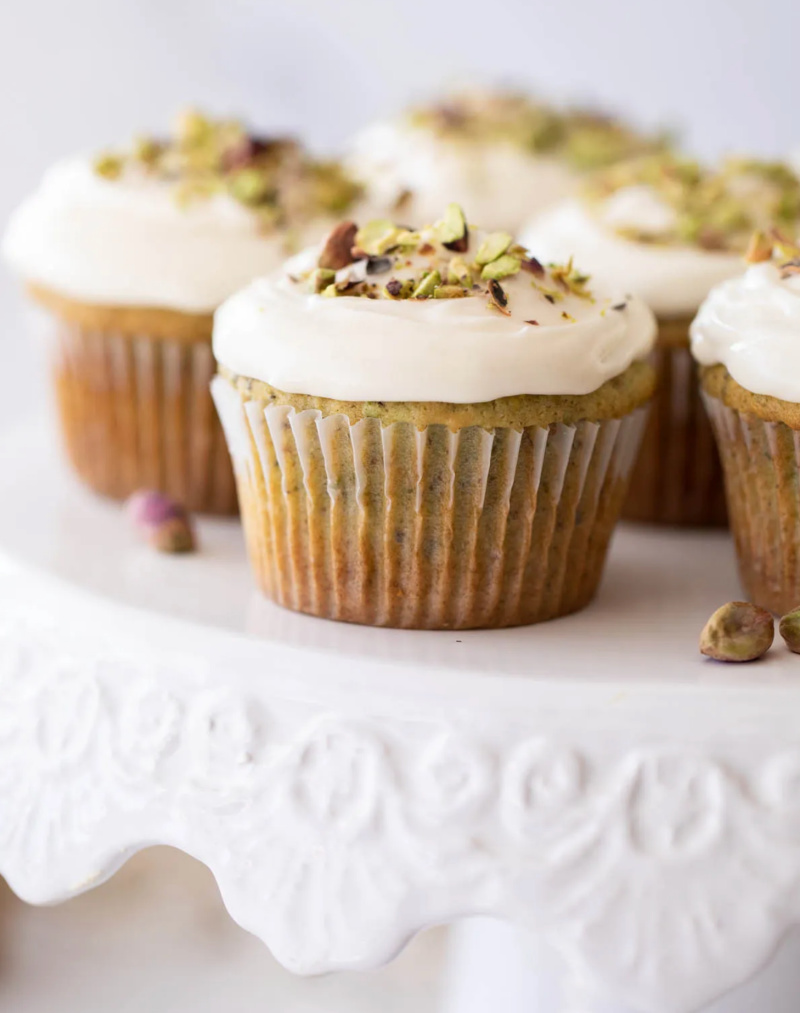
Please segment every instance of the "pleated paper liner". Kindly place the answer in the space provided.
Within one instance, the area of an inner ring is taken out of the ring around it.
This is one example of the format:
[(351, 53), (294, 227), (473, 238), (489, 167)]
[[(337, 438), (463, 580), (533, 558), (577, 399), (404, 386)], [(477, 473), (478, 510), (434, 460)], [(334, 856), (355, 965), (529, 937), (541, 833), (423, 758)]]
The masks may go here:
[(658, 384), (636, 464), (632, 474), (629, 493), (623, 508), (623, 518), (633, 521), (678, 526), (719, 527), (728, 525), (722, 468), (713, 432), (700, 395), (697, 367), (689, 351), (688, 328), (690, 320), (660, 321), (659, 341), (653, 360), (658, 376)]
[(78, 476), (97, 493), (122, 500), (139, 488), (159, 488), (193, 511), (224, 514), (237, 512), (236, 490), (229, 455), (208, 387), (216, 369), (209, 341), (170, 340), (145, 334), (134, 335), (108, 330), (98, 330), (49, 315), (48, 342), (59, 418), (66, 452)]
[(256, 579), (267, 596), (286, 607), (323, 617), (379, 626), (442, 629), (510, 626), (537, 622), (579, 610), (591, 600), (599, 583), (611, 533), (618, 517), (646, 415), (643, 408), (622, 419), (525, 429), (467, 427), (455, 432), (437, 423), (420, 430), (406, 421), (385, 426), (372, 417), (353, 424), (346, 417), (243, 398), (228, 380), (217, 376), (212, 387), (234, 460), (247, 545)]
[(704, 392), (703, 397), (717, 437), (723, 463), (730, 516), (740, 575), (748, 599), (779, 616), (800, 605), (800, 432), (781, 422), (767, 421), (725, 405), (722, 400)]

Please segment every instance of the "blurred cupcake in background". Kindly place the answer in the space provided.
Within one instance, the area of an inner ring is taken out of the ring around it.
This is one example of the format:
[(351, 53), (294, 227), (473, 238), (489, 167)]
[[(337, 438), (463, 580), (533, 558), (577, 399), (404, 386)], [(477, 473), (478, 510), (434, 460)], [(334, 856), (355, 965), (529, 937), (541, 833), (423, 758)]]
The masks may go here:
[(659, 385), (623, 516), (631, 520), (681, 525), (724, 525), (727, 521), (721, 465), (699, 393), (696, 369), (689, 350), (689, 324), (711, 287), (744, 271), (743, 255), (754, 229), (775, 224), (794, 227), (800, 215), (800, 181), (786, 165), (733, 159), (716, 171), (668, 154), (640, 158), (594, 174), (580, 198), (570, 199), (533, 220), (523, 232), (523, 241), (539, 250), (546, 259), (561, 259), (572, 254), (601, 284), (621, 286), (645, 300), (655, 312), (660, 326), (656, 354)]
[(721, 453), (733, 531), (742, 583), (750, 600), (780, 615), (800, 605), (800, 342), (800, 245), (779, 233), (755, 235), (748, 255), (751, 265), (744, 275), (715, 287), (703, 304), (691, 328), (692, 351), (700, 366), (702, 390)]
[(489, 221), (516, 234), (527, 218), (574, 192), (584, 172), (643, 152), (664, 148), (665, 138), (645, 137), (611, 117), (578, 110), (560, 110), (537, 102), (522, 93), (472, 90), (456, 93), (435, 104), (413, 107), (397, 118), (367, 126), (351, 143), (347, 164), (353, 174), (364, 182), (377, 206), (392, 208), (406, 220), (418, 225), (436, 218), (448, 201), (457, 200), (478, 221)]
[(12, 217), (3, 244), (4, 257), (23, 279), (47, 333), (61, 425), (68, 455), (79, 476), (97, 492), (119, 499), (142, 487), (161, 489), (194, 510), (225, 513), (236, 510), (235, 488), (226, 449), (208, 389), (214, 370), (211, 348), (212, 314), (217, 305), (252, 278), (276, 268), (291, 251), (319, 238), (359, 198), (360, 190), (337, 164), (317, 162), (293, 139), (251, 136), (237, 121), (212, 120), (192, 110), (180, 117), (170, 138), (140, 138), (130, 148), (91, 158), (73, 158), (55, 165)]
[(580, 609), (593, 598), (624, 495), (655, 379), (648, 363), (656, 322), (646, 305), (596, 288), (571, 262), (546, 269), (505, 231), (486, 233), (468, 226), (460, 206), (451, 204), (443, 220), (415, 232), (386, 220), (340, 224), (323, 244), (291, 260), (282, 274), (254, 282), (216, 311), (213, 348), (221, 369), (213, 389), (235, 464), (247, 544), (256, 579), (265, 593), (283, 606), (320, 616), (372, 625), (417, 628), (501, 627), (542, 621)]

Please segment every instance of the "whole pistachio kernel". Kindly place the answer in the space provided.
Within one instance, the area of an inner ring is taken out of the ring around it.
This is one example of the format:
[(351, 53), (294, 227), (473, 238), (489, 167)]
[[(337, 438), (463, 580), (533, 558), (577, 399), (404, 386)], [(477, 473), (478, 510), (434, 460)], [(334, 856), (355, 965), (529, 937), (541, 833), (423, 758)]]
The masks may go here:
[(354, 244), (357, 249), (367, 255), (380, 256), (396, 244), (397, 237), (401, 231), (393, 222), (387, 219), (376, 219), (367, 223), (356, 232)]
[(508, 254), (504, 254), (495, 260), (485, 265), (482, 270), (481, 275), (482, 279), (494, 279), (499, 280), (503, 278), (511, 276), (519, 272), (521, 265), (520, 259)]
[(447, 299), (467, 297), (469, 294), (465, 288), (458, 284), (453, 285), (448, 284), (438, 286), (434, 291), (432, 296), (436, 299)]
[(456, 252), (466, 252), (469, 242), (468, 227), (464, 213), (460, 206), (454, 202), (447, 206), (444, 216), (434, 227), (434, 233), (439, 241), (447, 248)]
[(108, 153), (100, 156), (94, 161), (93, 166), (95, 173), (106, 179), (115, 180), (121, 176), (123, 169), (123, 160), (118, 156)]
[(800, 654), (800, 606), (789, 612), (780, 619), (779, 628), (780, 634), (790, 651)]
[(706, 624), (700, 636), (700, 650), (703, 655), (720, 661), (731, 662), (745, 662), (758, 659), (768, 651), (774, 639), (774, 621), (771, 613), (760, 607), (748, 602), (733, 601), (726, 604), (715, 611)]
[(433, 295), (434, 291), (441, 283), (441, 278), (439, 270), (433, 270), (424, 276), (412, 293), (412, 298), (419, 299), (424, 299), (429, 298)]
[(478, 250), (474, 261), (479, 265), (483, 266), (497, 259), (503, 255), (512, 243), (512, 236), (506, 232), (499, 231), (489, 234), (481, 244)]

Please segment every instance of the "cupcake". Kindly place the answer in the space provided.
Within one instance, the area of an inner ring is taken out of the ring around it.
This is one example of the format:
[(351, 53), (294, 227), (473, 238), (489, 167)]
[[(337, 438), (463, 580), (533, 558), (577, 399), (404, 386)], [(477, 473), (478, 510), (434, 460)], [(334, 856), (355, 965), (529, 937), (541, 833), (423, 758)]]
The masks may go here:
[(610, 117), (576, 110), (562, 111), (537, 103), (522, 94), (472, 91), (452, 95), (439, 104), (415, 107), (396, 119), (375, 123), (355, 137), (347, 165), (384, 207), (397, 206), (397, 214), (416, 225), (432, 220), (449, 200), (456, 199), (480, 221), (490, 221), (515, 233), (530, 216), (574, 192), (584, 172), (645, 151), (663, 147), (664, 138), (645, 138)]
[(666, 154), (632, 161), (594, 175), (581, 198), (566, 201), (530, 224), (522, 239), (550, 259), (574, 255), (599, 284), (623, 286), (646, 301), (657, 315), (659, 330), (656, 357), (659, 385), (623, 516), (631, 520), (678, 525), (712, 526), (727, 524), (722, 472), (711, 429), (700, 399), (695, 365), (689, 350), (689, 324), (711, 287), (744, 271), (742, 256), (754, 228), (796, 221), (800, 207), (800, 184), (794, 174), (782, 165), (732, 159), (716, 172)]
[(468, 226), (460, 207), (451, 204), (440, 222), (415, 232), (386, 220), (340, 224), (321, 245), (290, 261), (282, 274), (256, 281), (224, 303), (215, 315), (214, 348), (220, 371), (212, 389), (233, 456), (248, 549), (257, 581), (267, 596), (289, 608), (325, 617), (372, 625), (417, 628), (502, 627), (550, 619), (584, 607), (596, 591), (654, 384), (654, 372), (646, 362), (655, 334), (655, 320), (645, 304), (596, 291), (571, 262), (546, 269), (505, 232), (484, 233)]
[(195, 510), (230, 514), (237, 507), (229, 458), (208, 389), (214, 370), (211, 348), (212, 312), (223, 300), (254, 277), (279, 266), (293, 247), (320, 239), (360, 192), (337, 165), (315, 162), (292, 139), (251, 137), (237, 122), (212, 121), (192, 111), (182, 116), (169, 140), (140, 139), (128, 150), (92, 158), (74, 158), (53, 166), (35, 193), (13, 214), (4, 241), (4, 257), (23, 279), (47, 337), (61, 425), (68, 455), (79, 476), (96, 492), (122, 499), (141, 486), (159, 489)]
[(742, 581), (750, 600), (780, 615), (800, 605), (800, 246), (773, 232), (772, 237), (756, 236), (748, 256), (752, 263), (744, 275), (715, 287), (704, 302), (691, 328), (692, 352), (700, 366), (702, 391), (721, 454), (732, 527)]

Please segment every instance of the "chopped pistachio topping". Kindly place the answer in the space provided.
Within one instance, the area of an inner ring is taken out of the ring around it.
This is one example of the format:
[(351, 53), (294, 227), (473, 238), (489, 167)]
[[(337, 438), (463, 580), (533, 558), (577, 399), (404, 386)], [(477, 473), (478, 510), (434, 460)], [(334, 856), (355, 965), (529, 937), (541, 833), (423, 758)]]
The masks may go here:
[[(387, 219), (375, 219), (359, 227), (353, 222), (343, 221), (334, 228), (322, 245), (315, 265), (303, 273), (291, 276), (292, 283), (304, 285), (308, 292), (328, 298), (345, 296), (395, 300), (459, 299), (483, 295), (490, 309), (512, 316), (514, 284), (533, 287), (543, 302), (555, 304), (571, 296), (594, 301), (588, 286), (589, 278), (577, 270), (572, 263), (544, 265), (504, 232), (489, 233), (476, 242), (477, 251), (462, 250), (460, 241), (465, 238), (469, 247), (470, 231), (460, 207), (451, 204), (440, 221), (416, 231), (411, 231)], [(561, 318), (573, 323), (575, 316), (565, 312)], [(526, 275), (517, 282), (513, 281), (520, 272)], [(511, 284), (508, 289), (499, 283), (504, 280)]]
[(512, 243), (512, 236), (506, 232), (499, 231), (494, 233), (489, 234), (481, 244), (477, 252), (475, 259), (476, 263), (480, 265), (484, 265), (488, 264), (502, 256)]
[(412, 298), (421, 299), (432, 297), (436, 289), (441, 283), (441, 276), (438, 270), (434, 270), (424, 276), (412, 293)]
[(800, 243), (790, 239), (777, 228), (772, 228), (768, 234), (757, 230), (752, 237), (745, 258), (751, 264), (773, 261), (780, 270), (781, 278), (785, 279), (800, 274)]
[(468, 228), (464, 212), (458, 204), (452, 202), (446, 209), (443, 219), (434, 227), (436, 238), (447, 248), (462, 253), (467, 251), (469, 243)]
[(360, 189), (337, 163), (315, 161), (292, 139), (283, 137), (267, 138), (252, 136), (237, 121), (212, 119), (195, 110), (188, 110), (178, 117), (171, 136), (165, 139), (142, 137), (135, 139), (128, 151), (105, 153), (93, 162), (95, 171), (106, 179), (116, 180), (129, 174), (162, 181), (173, 186), (176, 201), (182, 206), (225, 193), (251, 211), (264, 231), (289, 230), (295, 225), (316, 217), (342, 214), (360, 195)]
[(581, 171), (606, 166), (643, 153), (666, 150), (670, 140), (664, 135), (648, 137), (640, 134), (613, 118), (597, 113), (576, 109), (559, 110), (536, 102), (524, 94), (474, 91), (455, 94), (440, 104), (414, 108), (408, 114), (409, 121), (415, 126), (432, 131), (442, 137), (479, 142), (502, 142), (511, 143), (535, 154), (550, 154), (564, 159)]
[(520, 271), (521, 264), (521, 260), (517, 257), (508, 254), (504, 254), (493, 261), (484, 266), (481, 273), (481, 277), (485, 279), (493, 279), (498, 280), (515, 274)]
[(599, 208), (617, 192), (634, 187), (648, 186), (667, 211), (660, 227), (616, 226), (616, 232), (633, 241), (671, 245), (691, 245), (710, 250), (745, 253), (754, 230), (768, 231), (773, 226), (789, 228), (795, 233), (800, 227), (800, 178), (786, 165), (749, 159), (727, 159), (717, 171), (706, 168), (696, 162), (664, 153), (621, 163), (591, 177), (586, 189), (588, 202)]

